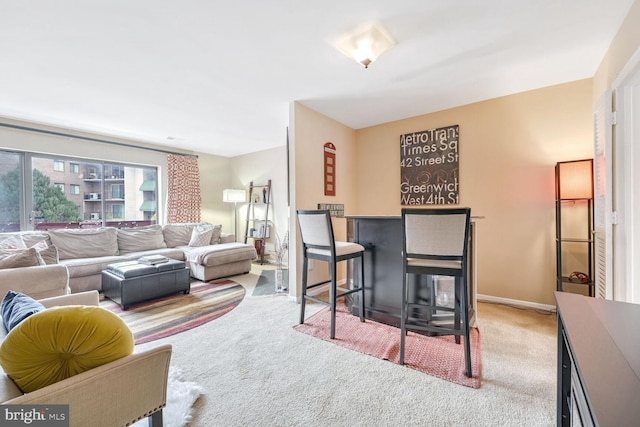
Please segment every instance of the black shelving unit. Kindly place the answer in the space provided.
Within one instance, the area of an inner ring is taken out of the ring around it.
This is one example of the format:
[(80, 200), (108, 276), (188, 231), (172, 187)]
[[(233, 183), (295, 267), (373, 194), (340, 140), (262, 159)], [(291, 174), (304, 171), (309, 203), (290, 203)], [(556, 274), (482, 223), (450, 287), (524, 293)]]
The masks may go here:
[(256, 185), (251, 181), (249, 187), (249, 203), (246, 220), (244, 238), (244, 243), (247, 243), (248, 239), (252, 239), (259, 257), (260, 265), (265, 263), (266, 241), (269, 237), (269, 209), (271, 202), (271, 180), (268, 180), (267, 184), (261, 185)]
[[(595, 296), (595, 291), (593, 277), (594, 249), (593, 232), (594, 225), (593, 220), (593, 182), (592, 173), (584, 178), (590, 180), (587, 184), (591, 191), (573, 198), (572, 193), (578, 195), (579, 191), (562, 191), (563, 179), (562, 167), (572, 168), (572, 163), (583, 162), (588, 162), (591, 171), (593, 164), (591, 159), (577, 161), (557, 163), (555, 168), (556, 196), (555, 204), (556, 214), (556, 291), (565, 291), (565, 284), (584, 286), (588, 287), (588, 296)], [(572, 226), (572, 231), (576, 232), (576, 227), (580, 229), (578, 235), (571, 235), (563, 230), (563, 220), (570, 216), (572, 217), (587, 218), (582, 227)], [(576, 271), (568, 271), (564, 261), (569, 248), (577, 249), (577, 258), (581, 258), (580, 269)], [(571, 277), (574, 272), (583, 273), (587, 277)]]

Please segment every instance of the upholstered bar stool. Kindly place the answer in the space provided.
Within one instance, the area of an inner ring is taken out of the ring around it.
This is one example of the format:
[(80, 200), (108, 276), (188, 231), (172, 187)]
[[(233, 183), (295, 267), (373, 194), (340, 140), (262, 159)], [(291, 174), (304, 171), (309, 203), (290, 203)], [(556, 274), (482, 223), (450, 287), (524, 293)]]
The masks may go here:
[[(360, 321), (365, 322), (364, 315), (364, 247), (356, 243), (335, 241), (329, 210), (298, 210), (297, 215), (302, 242), (303, 261), (302, 284), (302, 294), (300, 320), (300, 324), (304, 324), (306, 300), (310, 300), (330, 307), (331, 317), (330, 338), (335, 339), (336, 300), (357, 292), (360, 293)], [(337, 266), (338, 262), (359, 258), (360, 274), (359, 286), (349, 289), (337, 286)], [(308, 284), (308, 268), (310, 259), (327, 262), (329, 270), (329, 279), (313, 284)], [(329, 300), (327, 301), (308, 293), (310, 290), (329, 283)]]
[[(404, 365), (405, 337), (408, 330), (432, 332), (442, 335), (455, 335), (458, 343), (460, 336), (464, 337), (466, 373), (468, 377), (472, 377), (471, 364), (467, 274), (470, 225), (470, 208), (427, 209), (405, 208), (402, 212), (403, 250), (403, 289), (401, 313), (401, 335), (399, 363)], [(409, 298), (409, 275), (434, 275), (453, 276), (455, 299), (453, 307), (439, 303), (434, 287), (434, 279), (426, 280), (429, 298)], [(434, 321), (441, 312), (450, 312), (453, 316), (453, 323)]]

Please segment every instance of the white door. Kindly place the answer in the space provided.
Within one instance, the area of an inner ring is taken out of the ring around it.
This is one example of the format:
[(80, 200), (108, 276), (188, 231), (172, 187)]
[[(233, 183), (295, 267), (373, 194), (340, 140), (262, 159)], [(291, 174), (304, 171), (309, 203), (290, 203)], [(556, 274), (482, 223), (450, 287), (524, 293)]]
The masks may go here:
[(594, 227), (593, 234), (595, 250), (594, 255), (594, 274), (595, 296), (599, 298), (613, 299), (613, 274), (612, 195), (612, 107), (611, 92), (607, 91), (595, 105), (593, 114), (594, 128)]
[(613, 165), (612, 169), (613, 187), (611, 192), (606, 192), (612, 196), (612, 212), (618, 213), (613, 218), (613, 263), (608, 265), (613, 265), (613, 299), (627, 302), (640, 303), (640, 184), (640, 114), (640, 50), (638, 50), (626, 65), (612, 85), (614, 102), (615, 122), (613, 133)]

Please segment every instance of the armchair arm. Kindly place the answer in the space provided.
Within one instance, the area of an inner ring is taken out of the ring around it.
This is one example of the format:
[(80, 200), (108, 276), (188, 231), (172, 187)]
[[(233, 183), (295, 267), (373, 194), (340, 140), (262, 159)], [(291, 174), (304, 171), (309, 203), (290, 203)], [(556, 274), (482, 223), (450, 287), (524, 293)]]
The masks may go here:
[(220, 243), (231, 243), (236, 241), (236, 237), (234, 233), (221, 233), (220, 240), (219, 244)]
[(66, 266), (59, 264), (52, 264), (42, 266), (24, 267), (0, 270), (0, 300), (10, 290), (23, 293), (28, 295), (35, 299), (39, 299), (68, 294), (70, 293), (69, 282), (69, 274)]
[(2, 404), (69, 404), (70, 427), (97, 426), (109, 427), (119, 425), (128, 425), (161, 410), (166, 404), (168, 373), (172, 349), (171, 345), (163, 345), (140, 353), (136, 353), (74, 376), (46, 387), (4, 402)]

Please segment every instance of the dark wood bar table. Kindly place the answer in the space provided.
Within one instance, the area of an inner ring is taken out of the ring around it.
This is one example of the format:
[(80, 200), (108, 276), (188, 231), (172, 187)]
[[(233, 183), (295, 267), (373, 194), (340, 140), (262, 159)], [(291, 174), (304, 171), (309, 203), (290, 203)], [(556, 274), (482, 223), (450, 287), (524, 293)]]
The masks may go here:
[[(399, 327), (402, 297), (403, 270), (402, 265), (402, 225), (400, 216), (346, 216), (347, 224), (347, 241), (358, 243), (365, 247), (365, 314), (367, 318), (383, 323)], [(476, 303), (476, 292), (475, 221), (472, 217), (471, 228), (471, 239), (469, 249), (469, 302), (470, 306), (469, 313), (471, 326), (475, 323)], [(351, 309), (352, 313), (356, 314), (359, 307), (358, 297), (347, 299), (347, 304)], [(351, 273), (349, 268), (347, 281), (351, 281)]]

